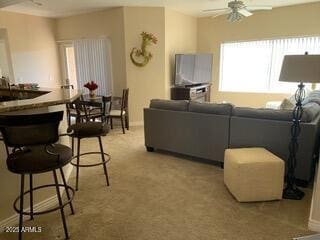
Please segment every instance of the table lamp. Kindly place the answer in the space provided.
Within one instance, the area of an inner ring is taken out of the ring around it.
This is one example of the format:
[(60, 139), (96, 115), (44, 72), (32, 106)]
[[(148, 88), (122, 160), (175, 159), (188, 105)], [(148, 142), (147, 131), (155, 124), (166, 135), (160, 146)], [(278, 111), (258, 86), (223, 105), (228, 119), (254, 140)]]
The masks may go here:
[(295, 179), (296, 156), (298, 149), (298, 138), (301, 130), (300, 125), (301, 120), (303, 112), (302, 103), (305, 97), (305, 87), (304, 83), (320, 83), (320, 55), (310, 55), (309, 56), (307, 52), (305, 55), (286, 55), (284, 58), (280, 75), (279, 81), (288, 82), (299, 82), (298, 88), (295, 94), (296, 105), (293, 110), (293, 115), (291, 131), (291, 140), (289, 146), (289, 157), (287, 163), (287, 167), (286, 186), (283, 192), (283, 198), (288, 199), (301, 200), (304, 196), (304, 192), (302, 191), (296, 186)]

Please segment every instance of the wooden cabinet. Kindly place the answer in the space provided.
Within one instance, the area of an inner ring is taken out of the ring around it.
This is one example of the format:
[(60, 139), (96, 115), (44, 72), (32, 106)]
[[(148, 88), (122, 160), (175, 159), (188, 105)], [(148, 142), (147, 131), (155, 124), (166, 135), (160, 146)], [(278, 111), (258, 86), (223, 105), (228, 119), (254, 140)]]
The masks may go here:
[(171, 99), (174, 100), (190, 100), (202, 102), (210, 102), (210, 92), (211, 84), (207, 84), (205, 85), (196, 86), (190, 87), (182, 87), (176, 86), (171, 88)]

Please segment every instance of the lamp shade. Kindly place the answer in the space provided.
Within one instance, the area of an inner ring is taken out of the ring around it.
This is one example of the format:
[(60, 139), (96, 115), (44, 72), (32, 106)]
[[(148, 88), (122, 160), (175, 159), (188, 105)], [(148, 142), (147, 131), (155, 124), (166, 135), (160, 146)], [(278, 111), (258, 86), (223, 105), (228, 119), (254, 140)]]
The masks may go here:
[(320, 55), (286, 55), (284, 58), (280, 75), (279, 81), (288, 82), (294, 82), (315, 83), (320, 83)]

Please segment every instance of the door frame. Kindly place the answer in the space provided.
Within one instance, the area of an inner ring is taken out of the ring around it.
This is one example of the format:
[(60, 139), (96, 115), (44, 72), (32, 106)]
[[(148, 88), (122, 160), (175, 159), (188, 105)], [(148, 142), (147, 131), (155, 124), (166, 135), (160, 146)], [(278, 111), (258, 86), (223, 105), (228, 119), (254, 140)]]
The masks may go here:
[(68, 72), (67, 61), (66, 48), (69, 47), (73, 46), (73, 41), (60, 41), (62, 42), (58, 42), (58, 45), (60, 58), (61, 78), (61, 84), (64, 85), (71, 84), (66, 82), (66, 79), (68, 79)]

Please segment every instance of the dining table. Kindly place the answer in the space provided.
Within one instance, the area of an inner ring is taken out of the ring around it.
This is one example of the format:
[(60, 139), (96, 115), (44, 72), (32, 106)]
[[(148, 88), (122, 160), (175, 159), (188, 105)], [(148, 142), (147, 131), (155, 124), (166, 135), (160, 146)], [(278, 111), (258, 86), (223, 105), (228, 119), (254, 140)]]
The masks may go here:
[[(92, 97), (88, 94), (83, 94), (82, 97), (81, 101), (83, 104), (84, 105), (91, 107), (96, 107), (100, 108), (103, 106), (103, 102), (102, 97), (104, 96), (99, 95), (94, 96), (96, 97)], [(111, 99), (112, 109), (117, 109), (121, 107), (121, 101), (122, 97), (116, 96), (111, 96)]]

